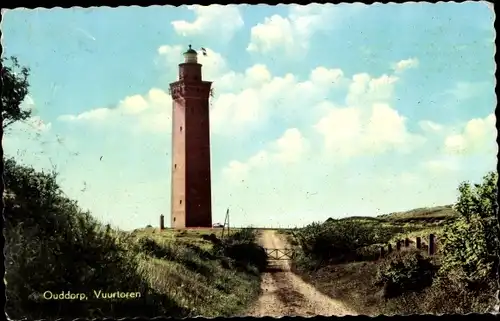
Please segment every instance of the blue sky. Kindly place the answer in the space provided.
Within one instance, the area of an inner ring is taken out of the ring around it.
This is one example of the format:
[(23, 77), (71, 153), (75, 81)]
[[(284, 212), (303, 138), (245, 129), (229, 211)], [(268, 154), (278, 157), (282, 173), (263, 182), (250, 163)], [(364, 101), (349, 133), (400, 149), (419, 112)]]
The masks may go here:
[(424, 3), (356, 5), (209, 6), (92, 8), (17, 10), (7, 11), (2, 22), (4, 56), (16, 55), (21, 63), (31, 68), (31, 93), (24, 103), (35, 115), (29, 123), (13, 125), (2, 141), (6, 153), (38, 169), (57, 168), (62, 189), (102, 221), (126, 229), (158, 224), (160, 214), (170, 215), (171, 100), (168, 94), (168, 84), (176, 80), (178, 64), (188, 44), (208, 49), (208, 57), (200, 57), (205, 79), (214, 81), (215, 96), (211, 101), (211, 125), (214, 222), (223, 221), (226, 208), (230, 208), (231, 223), (236, 226), (296, 226), (333, 217), (356, 215), (375, 215), (419, 207), (449, 204), (455, 200), (457, 183), (464, 180), (478, 181), (487, 171), (496, 169), (495, 78), (493, 12), (483, 3)]

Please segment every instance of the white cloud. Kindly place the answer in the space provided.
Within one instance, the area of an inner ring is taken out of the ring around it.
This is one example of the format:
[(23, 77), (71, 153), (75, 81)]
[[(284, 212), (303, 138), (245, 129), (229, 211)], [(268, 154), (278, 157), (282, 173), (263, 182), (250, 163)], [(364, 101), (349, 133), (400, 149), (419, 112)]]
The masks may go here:
[(353, 76), (349, 87), (349, 91), (345, 101), (347, 105), (356, 106), (369, 106), (375, 102), (384, 102), (392, 100), (394, 89), (394, 84), (398, 81), (398, 77), (391, 75), (387, 75), (385, 74), (377, 78), (374, 78), (366, 73), (360, 73)]
[(410, 133), (406, 128), (406, 119), (400, 115), (397, 111), (391, 108), (388, 104), (376, 103), (369, 110), (356, 107), (336, 107), (332, 106), (329, 111), (324, 117), (320, 119), (314, 127), (323, 137), (325, 150), (327, 154), (334, 156), (337, 161), (341, 159), (346, 160), (356, 156), (382, 153), (392, 149), (397, 152), (405, 152), (423, 142), (423, 137)]
[(49, 122), (45, 122), (40, 116), (36, 115), (36, 105), (34, 99), (30, 95), (26, 95), (23, 101), (21, 102), (20, 107), (23, 110), (29, 110), (32, 112), (32, 116), (26, 120), (12, 123), (7, 129), (8, 133), (19, 131), (23, 131), (27, 130), (34, 131), (39, 134), (50, 131), (52, 124)]
[(200, 35), (208, 37), (213, 37), (213, 39), (218, 39), (222, 41), (229, 41), (233, 36), (244, 24), (238, 7), (234, 5), (212, 5), (206, 6), (196, 5), (188, 6), (189, 10), (193, 11), (196, 17), (194, 21), (190, 22), (183, 20), (172, 21), (171, 23), (174, 29), (179, 35), (186, 36)]
[(320, 119), (314, 127), (323, 137), (325, 148), (326, 150), (334, 152), (339, 157), (348, 157), (357, 153), (356, 147), (350, 143), (361, 136), (362, 124), (361, 113), (359, 109), (355, 108), (337, 108), (332, 106), (329, 111), (324, 117)]
[[(301, 81), (291, 74), (286, 74), (282, 76), (274, 76), (264, 64), (256, 64), (239, 73), (230, 70), (226, 61), (219, 53), (207, 48), (207, 56), (199, 55), (198, 60), (203, 66), (203, 76), (205, 80), (213, 81), (215, 96), (211, 103), (211, 119), (212, 131), (217, 134), (224, 134), (231, 135), (254, 129), (254, 126), (261, 126), (272, 117), (281, 116), (293, 119), (302, 118), (298, 112), (302, 105), (316, 104), (322, 100), (325, 95), (333, 89), (342, 87), (348, 80), (344, 78), (342, 70), (323, 67), (318, 67), (312, 70), (308, 79)], [(182, 53), (184, 49), (180, 46), (161, 46), (158, 50), (158, 54), (168, 67), (178, 64), (182, 58)]]
[(496, 155), (498, 148), (496, 141), (497, 131), (495, 125), (496, 119), (494, 114), (491, 114), (486, 117), (473, 119), (467, 122), (460, 133), (451, 134), (446, 137), (444, 143), (444, 149), (449, 154), (456, 154), (467, 155), (481, 153), (492, 155)]
[(419, 60), (416, 58), (407, 58), (409, 59), (405, 59), (398, 62), (393, 65), (393, 68), (396, 73), (400, 73), (408, 69), (414, 68), (418, 67), (419, 63)]
[(49, 123), (44, 122), (41, 118), (40, 116), (33, 116), (28, 120), (26, 121), (27, 125), (33, 128), (38, 132), (46, 132), (50, 130), (52, 126), (52, 125), (49, 121)]
[(342, 70), (338, 69), (328, 69), (324, 67), (319, 67), (311, 71), (311, 73), (310, 78), (312, 82), (317, 84), (326, 85), (336, 84), (340, 82), (343, 78), (344, 74)]
[[(312, 71), (309, 80), (300, 81), (290, 73), (283, 76), (273, 76), (264, 64), (256, 64), (250, 67), (240, 74), (230, 70), (226, 62), (220, 54), (207, 48), (207, 56), (199, 55), (199, 61), (203, 66), (204, 79), (214, 82), (213, 87), (216, 94), (212, 102), (211, 116), (212, 128), (216, 133), (224, 133), (233, 134), (236, 129), (241, 132), (252, 128), (252, 124), (265, 122), (274, 113), (279, 113), (283, 112), (288, 115), (296, 114), (295, 109), (302, 104), (315, 103), (319, 97), (323, 97), (330, 89), (342, 85), (343, 75), (341, 69), (330, 69), (323, 67), (318, 67)], [(176, 63), (182, 51), (181, 46), (161, 46), (158, 52), (170, 66)]]
[(292, 128), (287, 130), (286, 130), (282, 137), (277, 140), (274, 145), (276, 151), (273, 156), (275, 160), (279, 163), (295, 163), (300, 161), (307, 151), (310, 145), (297, 128)]
[(364, 154), (376, 154), (385, 152), (390, 149), (402, 152), (406, 152), (424, 142), (424, 137), (409, 132), (406, 127), (406, 119), (390, 106), (393, 97), (394, 85), (399, 79), (392, 75), (383, 75), (377, 78), (373, 77), (366, 73), (361, 73), (353, 76), (349, 85), (345, 100), (346, 106), (340, 106), (329, 103), (320, 105), (325, 114), (314, 125), (315, 130), (322, 135), (326, 154), (335, 155), (336, 160), (345, 159)]
[[(324, 90), (323, 94), (336, 87), (332, 83), (344, 83), (348, 81), (341, 70), (318, 67), (312, 71), (307, 81), (299, 82), (291, 75), (273, 78), (261, 88), (263, 89), (258, 96), (263, 100), (260, 104), (241, 104), (247, 108), (251, 105), (266, 106), (264, 112), (269, 113), (269, 102), (278, 97), (281, 99), (292, 98), (291, 105), (297, 106), (299, 111), (304, 104), (309, 112), (316, 110), (319, 117), (313, 120), (313, 128), (322, 138), (323, 145), (312, 146), (310, 142), (314, 138), (307, 139), (298, 128), (290, 129), (267, 149), (260, 151), (246, 161), (231, 161), (223, 173), (232, 173), (235, 178), (247, 177), (251, 171), (260, 168), (259, 164), (277, 164), (286, 159), (299, 164), (308, 150), (312, 152), (311, 157), (319, 161), (323, 159), (331, 164), (344, 162), (359, 156), (375, 155), (390, 151), (408, 152), (425, 142), (424, 136), (410, 133), (406, 127), (406, 119), (390, 106), (394, 85), (399, 78), (385, 74), (377, 78), (365, 73), (354, 75), (347, 87), (346, 106), (339, 106), (330, 101), (318, 99), (318, 90)], [(226, 109), (236, 112), (237, 108), (230, 108), (228, 103)], [(263, 117), (255, 117), (262, 125)], [(306, 95), (305, 100), (301, 100), (300, 95)], [(260, 162), (255, 161), (259, 155)]]
[(424, 175), (432, 175), (437, 180), (441, 180), (445, 179), (457, 185), (460, 181), (467, 180), (474, 176), (481, 177), (486, 171), (490, 171), (495, 169), (497, 162), (497, 156), (498, 146), (496, 142), (497, 131), (495, 125), (495, 117), (493, 113), (483, 118), (478, 118), (470, 120), (460, 125), (440, 125), (440, 131), (427, 132), (435, 137), (434, 143), (441, 142), (441, 148), (436, 148), (429, 155), (430, 157), (420, 163), (420, 168), (424, 171)]
[[(421, 153), (432, 144), (446, 144), (461, 149), (469, 149), (479, 141), (493, 141), (489, 130), (494, 130), (494, 116), (471, 121), (459, 131), (429, 120), (419, 122), (419, 134), (411, 132), (407, 125), (408, 120), (393, 107), (394, 88), (399, 79), (395, 74), (371, 75), (366, 72), (347, 77), (341, 69), (321, 66), (312, 69), (307, 78), (301, 79), (292, 73), (275, 75), (264, 64), (256, 64), (240, 72), (232, 71), (222, 55), (207, 48), (208, 56), (200, 55), (205, 80), (213, 81), (216, 94), (211, 103), (212, 142), (217, 146), (222, 139), (233, 144), (242, 134), (251, 135), (274, 128), (288, 128), (262, 147), (248, 146), (246, 155), (235, 153), (222, 164), (214, 164), (213, 183), (215, 212), (218, 206), (237, 208), (247, 217), (266, 217), (287, 221), (287, 217), (305, 217), (309, 213), (319, 218), (325, 205), (330, 206), (325, 215), (353, 215), (374, 214), (374, 208), (383, 212), (431, 204), (443, 199), (442, 189), (450, 190), (446, 197), (452, 197), (457, 183), (449, 178), (458, 179), (458, 173), (464, 172), (464, 164), (456, 161), (455, 155), (440, 154), (423, 161)], [(154, 89), (147, 94), (126, 97), (113, 108), (103, 108), (64, 118), (76, 122), (101, 120), (101, 124), (130, 120), (125, 126), (133, 126), (134, 130), (165, 131), (171, 128), (171, 99), (164, 90)], [(171, 68), (181, 62), (184, 48), (180, 46), (163, 46), (158, 49), (159, 57)], [(403, 157), (412, 158), (412, 164), (406, 164)], [(404, 198), (414, 194), (411, 201)], [(225, 154), (217, 151), (218, 158)]]
[[(392, 75), (383, 75), (377, 78), (365, 73), (353, 75), (351, 79), (346, 78), (342, 70), (317, 67), (310, 71), (309, 79), (301, 81), (291, 74), (274, 77), (265, 65), (257, 64), (240, 73), (231, 71), (221, 55), (207, 48), (208, 55), (199, 57), (204, 69), (205, 79), (212, 80), (217, 93), (211, 104), (211, 131), (218, 135), (238, 135), (244, 131), (248, 134), (276, 119), (286, 119), (290, 122), (302, 126), (312, 126), (323, 138), (325, 153), (352, 157), (366, 153), (382, 153), (392, 148), (401, 151), (406, 151), (414, 144), (422, 141), (422, 137), (407, 132), (404, 118), (390, 106), (395, 84), (399, 79)], [(154, 88), (146, 97), (138, 95), (125, 98), (115, 109), (101, 108), (85, 112), (79, 115), (61, 116), (61, 119), (71, 121), (108, 119), (114, 115), (122, 115), (137, 117), (142, 128), (163, 130), (170, 128), (171, 98), (164, 92)], [(171, 65), (178, 61), (183, 49), (179, 46), (161, 46), (158, 50), (159, 55), (167, 63)], [(324, 99), (333, 91), (347, 89), (344, 108), (337, 106)], [(292, 153), (280, 156), (270, 157), (269, 161), (282, 157), (293, 159)], [(237, 162), (233, 166), (244, 172), (245, 165)], [(291, 137), (285, 136), (281, 142), (285, 144)], [(152, 108), (153, 105), (161, 105), (161, 108)], [(307, 113), (303, 112), (306, 105)]]
[(58, 119), (62, 121), (101, 121), (107, 119), (110, 114), (111, 114), (112, 110), (108, 108), (96, 108), (98, 109), (94, 109), (75, 115), (68, 114), (59, 116)]
[(291, 128), (286, 130), (280, 138), (270, 143), (267, 149), (259, 151), (244, 162), (233, 160), (222, 170), (223, 176), (233, 182), (243, 182), (250, 177), (249, 176), (252, 170), (259, 169), (261, 170), (269, 165), (276, 166), (284, 166), (298, 163), (303, 160), (309, 149), (309, 143), (307, 140), (297, 128)]
[(153, 88), (145, 95), (135, 95), (126, 97), (113, 108), (98, 108), (83, 112), (76, 115), (61, 115), (57, 119), (64, 122), (84, 122), (96, 124), (107, 125), (111, 123), (119, 123), (126, 120), (132, 120), (133, 131), (169, 132), (171, 129), (171, 115), (172, 101), (170, 96), (164, 90)]
[(440, 132), (443, 130), (443, 126), (442, 125), (429, 120), (423, 120), (418, 123), (420, 128), (425, 132), (434, 133)]
[[(207, 47), (206, 50), (207, 56), (200, 54), (198, 56), (198, 62), (203, 65), (203, 78), (209, 80), (217, 79), (229, 72), (226, 62), (220, 54)], [(177, 66), (182, 63), (184, 59), (182, 55), (187, 49), (187, 48), (180, 45), (164, 45), (159, 47), (157, 51), (160, 59), (165, 67), (171, 70), (174, 68), (176, 77), (178, 72)]]
[(460, 169), (460, 165), (457, 159), (448, 157), (441, 157), (437, 159), (428, 160), (423, 162), (422, 165), (425, 170), (429, 172), (437, 174), (446, 173), (457, 171)]
[(251, 37), (250, 42), (247, 47), (247, 51), (254, 52), (266, 53), (275, 52), (281, 52), (284, 50), (286, 55), (293, 56), (304, 54), (309, 47), (310, 38), (313, 34), (319, 31), (331, 29), (338, 17), (334, 5), (328, 4), (310, 4), (306, 6), (291, 5), (288, 16), (284, 17), (277, 15), (266, 17), (264, 21), (251, 28)]
[(299, 122), (315, 115), (313, 108), (308, 109), (308, 113), (303, 113), (303, 106), (313, 106), (321, 102), (328, 93), (341, 87), (344, 83), (343, 72), (338, 69), (330, 69), (323, 67), (319, 67), (312, 70), (309, 79), (301, 81), (291, 74), (286, 74), (282, 76), (273, 76), (264, 65), (258, 64), (249, 68), (243, 73), (229, 72), (214, 81), (214, 86), (217, 94), (212, 104), (211, 118), (214, 132), (222, 134), (234, 134), (235, 130), (239, 132), (252, 130), (254, 126), (263, 126), (274, 117), (286, 118), (291, 122)]

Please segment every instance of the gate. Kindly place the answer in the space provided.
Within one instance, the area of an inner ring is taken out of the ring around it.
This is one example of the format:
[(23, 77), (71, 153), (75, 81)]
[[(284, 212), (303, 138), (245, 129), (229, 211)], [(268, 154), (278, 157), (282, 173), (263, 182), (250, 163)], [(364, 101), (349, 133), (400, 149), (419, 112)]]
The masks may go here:
[(295, 256), (294, 250), (292, 249), (287, 248), (281, 249), (275, 249), (265, 248), (266, 253), (268, 261), (269, 260), (292, 260)]

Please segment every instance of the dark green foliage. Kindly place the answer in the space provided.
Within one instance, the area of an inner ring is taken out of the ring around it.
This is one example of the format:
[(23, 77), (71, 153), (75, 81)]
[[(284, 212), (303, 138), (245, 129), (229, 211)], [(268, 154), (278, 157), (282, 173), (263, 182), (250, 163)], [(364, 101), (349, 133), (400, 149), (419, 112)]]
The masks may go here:
[(461, 183), (458, 189), (460, 194), (455, 207), (459, 215), (456, 221), (446, 227), (441, 238), (442, 242), (443, 263), (440, 271), (442, 275), (471, 283), (484, 282), (495, 274), (498, 268), (500, 246), (499, 242), (500, 232), (498, 223), (497, 186), (498, 174), (491, 172), (484, 177), (481, 184), (472, 185), (467, 182)]
[(138, 240), (139, 252), (145, 253), (156, 258), (161, 259), (178, 262), (188, 269), (203, 275), (207, 276), (214, 273), (213, 272), (210, 265), (206, 264), (203, 259), (197, 254), (204, 251), (192, 244), (187, 245), (186, 243), (178, 242), (168, 243), (166, 242), (161, 244), (149, 237), (144, 237)]
[(431, 285), (433, 280), (433, 276), (437, 268), (431, 262), (430, 258), (423, 255), (421, 251), (415, 250), (407, 251), (395, 252), (385, 259), (379, 266), (377, 273), (377, 283), (384, 286), (384, 296), (387, 298), (394, 297), (407, 292), (414, 291), (419, 291)]
[[(11, 158), (5, 161), (6, 206), (5, 210), (6, 226), (6, 276), (8, 301), (6, 308), (8, 315), (13, 318), (52, 318), (63, 317), (70, 318), (90, 316), (91, 308), (101, 311), (102, 315), (114, 317), (136, 315), (154, 316), (164, 313), (171, 315), (185, 316), (186, 312), (167, 298), (161, 296), (149, 287), (137, 273), (137, 258), (122, 245), (128, 243), (122, 239), (108, 226), (102, 226), (88, 213), (80, 211), (76, 203), (66, 198), (58, 187), (55, 174), (39, 173), (28, 167), (18, 165)], [(93, 290), (107, 292), (141, 292), (142, 299), (117, 301), (112, 304), (105, 300), (92, 300)], [(89, 301), (50, 301), (40, 299), (40, 294), (48, 290), (57, 293), (64, 291), (86, 293), (89, 297)]]
[[(330, 293), (333, 297), (342, 299), (363, 311), (370, 310), (374, 314), (469, 313), (490, 311), (495, 304), (500, 252), (498, 210), (497, 173), (488, 173), (480, 184), (461, 183), (459, 187), (459, 196), (455, 205), (423, 208), (380, 216), (376, 220), (363, 217), (351, 217), (338, 220), (328, 219), (324, 224), (312, 224), (302, 229), (290, 231), (301, 247), (293, 263), (294, 270), (326, 293)], [(425, 243), (430, 233), (437, 235), (437, 253), (429, 258), (424, 251), (403, 249), (380, 259), (380, 247), (390, 243), (395, 250), (395, 240), (420, 236)], [(348, 242), (355, 245), (346, 246)]]
[(29, 69), (25, 67), (20, 66), (17, 59), (14, 57), (8, 58), (10, 59), (1, 58), (2, 70), (1, 68), (2, 88), (1, 102), (2, 102), (3, 129), (7, 128), (8, 126), (17, 121), (23, 121), (29, 118), (32, 112), (31, 110), (24, 110), (21, 108), (21, 104), (29, 92), (29, 85), (28, 81), (29, 73)]
[(236, 243), (240, 242), (249, 243), (254, 243), (256, 242), (257, 232), (255, 229), (251, 228), (244, 228), (239, 230), (234, 233), (231, 233), (228, 237), (224, 239), (225, 243)]
[(214, 246), (214, 252), (220, 255), (226, 256), (234, 260), (237, 266), (245, 268), (247, 271), (251, 272), (257, 269), (256, 273), (263, 271), (267, 266), (267, 255), (264, 249), (256, 243), (257, 232), (253, 229), (249, 228), (245, 228), (237, 231), (226, 238), (222, 240), (222, 242)]
[(387, 222), (414, 223), (425, 222), (427, 223), (444, 221), (453, 220), (457, 215), (456, 211), (453, 209), (453, 205), (446, 205), (444, 206), (440, 206), (429, 208), (419, 208), (408, 211), (402, 212), (398, 212), (389, 214), (385, 214), (377, 217), (377, 219)]
[(331, 220), (322, 224), (314, 223), (309, 225), (295, 233), (295, 236), (298, 241), (303, 252), (306, 256), (317, 262), (340, 262), (356, 258), (356, 251), (361, 248), (377, 242), (377, 235), (371, 224), (348, 220)]
[(384, 246), (385, 251), (387, 251), (387, 246), (385, 246), (385, 244), (374, 244), (365, 247), (359, 248), (356, 252), (356, 261), (372, 261), (376, 260), (380, 258), (380, 249), (382, 245)]

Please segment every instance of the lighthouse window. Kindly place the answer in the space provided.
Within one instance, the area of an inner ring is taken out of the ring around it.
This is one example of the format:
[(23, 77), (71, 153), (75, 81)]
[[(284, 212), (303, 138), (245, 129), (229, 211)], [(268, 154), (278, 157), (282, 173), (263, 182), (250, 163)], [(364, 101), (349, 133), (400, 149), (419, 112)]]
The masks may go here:
[(174, 169), (178, 168), (177, 167), (177, 164), (174, 164)]
[(182, 205), (182, 201), (181, 199), (179, 203)]
[(180, 128), (181, 133), (183, 128), (181, 125)]

